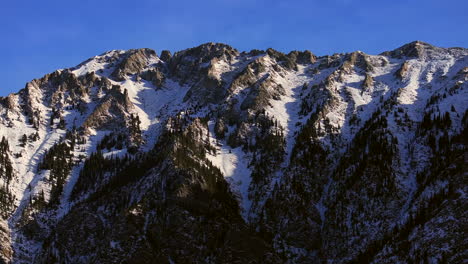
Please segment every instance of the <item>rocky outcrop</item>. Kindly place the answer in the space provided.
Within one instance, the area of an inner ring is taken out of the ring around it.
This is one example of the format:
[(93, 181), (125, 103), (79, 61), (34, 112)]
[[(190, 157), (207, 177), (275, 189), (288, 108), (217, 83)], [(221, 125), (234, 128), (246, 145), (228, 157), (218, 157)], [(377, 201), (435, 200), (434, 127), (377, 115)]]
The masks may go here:
[(189, 101), (197, 103), (201, 105), (207, 105), (205, 104), (220, 102), (226, 94), (226, 90), (223, 86), (223, 83), (212, 75), (206, 75), (193, 86), (186, 94), (183, 101)]
[(229, 63), (231, 61), (239, 54), (237, 50), (227, 45), (218, 43), (207, 43), (197, 47), (181, 51), (175, 53), (173, 57), (169, 60), (168, 65), (169, 70), (172, 77), (178, 80), (182, 83), (193, 82), (197, 82), (208, 74), (207, 66), (208, 68), (212, 59), (216, 58), (224, 60)]
[(289, 53), (288, 54), (287, 56), (292, 60), (299, 64), (307, 65), (312, 64), (316, 62), (317, 58), (313, 53), (308, 50), (304, 50), (306, 51), (293, 51)]
[(10, 245), (11, 245), (10, 235), (8, 231), (8, 224), (6, 220), (1, 219), (0, 222), (0, 241), (1, 245), (0, 250), (0, 262), (4, 263), (8, 263), (12, 258), (14, 252), (13, 251)]
[(112, 89), (101, 101), (83, 123), (83, 128), (87, 129), (91, 128), (96, 129), (100, 129), (119, 130), (126, 127), (127, 121), (129, 114), (133, 108), (133, 105), (130, 101), (126, 90), (122, 91), (119, 85), (113, 85)]
[(160, 58), (162, 61), (167, 62), (172, 58), (172, 56), (171, 52), (167, 50), (163, 50), (161, 53)]
[(272, 100), (279, 100), (280, 96), (284, 94), (284, 89), (281, 84), (276, 84), (271, 77), (267, 76), (264, 80), (261, 80), (252, 86), (251, 85), (250, 90), (247, 96), (242, 102), (240, 106), (241, 110), (251, 109), (257, 111), (266, 107), (269, 106), (269, 102)]
[(119, 64), (115, 69), (111, 75), (111, 77), (118, 81), (123, 81), (128, 75), (132, 75), (141, 72), (147, 65), (149, 59), (153, 58), (157, 58), (157, 55), (155, 51), (150, 49), (145, 48), (143, 49), (129, 50), (125, 55), (125, 57)]
[(421, 41), (414, 41), (392, 51), (387, 51), (382, 53), (381, 55), (386, 56), (391, 58), (402, 59), (410, 59), (415, 58), (421, 60), (441, 59), (452, 54), (458, 54), (464, 48), (451, 48), (445, 49), (438, 47), (432, 45)]
[(150, 82), (156, 87), (161, 87), (164, 83), (166, 77), (165, 76), (163, 72), (157, 68), (153, 68), (155, 69), (148, 69), (148, 70), (141, 73), (140, 76), (143, 79)]
[(409, 43), (395, 50), (382, 53), (381, 55), (388, 56), (393, 58), (397, 58), (401, 59), (401, 58), (405, 57), (412, 58), (410, 57), (416, 58), (420, 57), (423, 53), (425, 48), (429, 48), (433, 47), (432, 45), (419, 41), (415, 41), (410, 43)]
[(296, 61), (293, 60), (294, 56), (292, 56), (290, 57), (283, 53), (275, 50), (271, 48), (268, 48), (266, 52), (269, 57), (273, 59), (281, 65), (287, 69), (292, 70), (297, 70), (297, 66)]
[(373, 77), (369, 74), (366, 74), (365, 78), (362, 85), (363, 90), (368, 90), (374, 85), (374, 81)]
[(15, 109), (17, 105), (16, 102), (17, 101), (14, 94), (11, 94), (6, 97), (0, 97), (0, 104), (4, 107), (9, 110), (11, 110)]
[(362, 52), (354, 52), (347, 56), (347, 57), (344, 62), (342, 67), (347, 73), (351, 73), (349, 71), (355, 67), (366, 72), (372, 72), (374, 67), (369, 61), (369, 60), (366, 55)]
[(407, 75), (408, 71), (410, 67), (410, 64), (408, 62), (404, 62), (401, 66), (395, 73), (395, 75), (398, 79), (403, 80)]
[(340, 54), (335, 54), (331, 56), (328, 55), (323, 57), (319, 57), (318, 59), (320, 62), (319, 67), (318, 65), (318, 70), (323, 70), (321, 69), (337, 67), (341, 64), (341, 58)]

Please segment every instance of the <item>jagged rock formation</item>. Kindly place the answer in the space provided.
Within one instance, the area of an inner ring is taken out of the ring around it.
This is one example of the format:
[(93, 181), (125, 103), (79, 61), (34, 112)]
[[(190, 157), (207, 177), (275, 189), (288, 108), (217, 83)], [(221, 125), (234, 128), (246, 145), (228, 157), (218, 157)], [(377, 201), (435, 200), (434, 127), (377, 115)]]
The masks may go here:
[(160, 55), (149, 49), (107, 52), (92, 58), (71, 69), (59, 70), (26, 84), (25, 88), (0, 100), (0, 258), (7, 263), (387, 263), (463, 263), (467, 257), (465, 240), (468, 119), (468, 50), (463, 48), (440, 48), (418, 41), (378, 55), (357, 52), (318, 57), (309, 51), (295, 51), (285, 54), (272, 49), (241, 52), (225, 44), (209, 43), (172, 54), (163, 50)]

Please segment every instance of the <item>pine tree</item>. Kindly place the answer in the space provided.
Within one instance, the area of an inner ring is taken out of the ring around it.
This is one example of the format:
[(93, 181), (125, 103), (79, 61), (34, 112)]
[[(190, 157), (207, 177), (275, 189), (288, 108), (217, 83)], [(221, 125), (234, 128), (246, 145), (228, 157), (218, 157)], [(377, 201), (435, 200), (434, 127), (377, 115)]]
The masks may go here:
[(28, 138), (26, 134), (22, 134), (24, 135), (20, 138), (20, 141), (19, 139), (20, 145), (21, 147), (25, 147), (28, 140)]
[(0, 215), (5, 219), (8, 217), (13, 207), (14, 196), (11, 193), (9, 189), (9, 185), (13, 178), (14, 174), (12, 163), (9, 157), (9, 145), (7, 139), (3, 136), (0, 142), (0, 177), (5, 183), (5, 185), (0, 186)]

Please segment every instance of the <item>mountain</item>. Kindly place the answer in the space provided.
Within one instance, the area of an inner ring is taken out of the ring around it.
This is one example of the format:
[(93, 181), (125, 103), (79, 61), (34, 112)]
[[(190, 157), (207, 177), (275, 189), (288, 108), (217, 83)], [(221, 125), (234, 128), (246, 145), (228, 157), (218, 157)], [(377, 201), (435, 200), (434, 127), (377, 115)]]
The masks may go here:
[(177, 52), (162, 51), (160, 55), (151, 49), (113, 50), (92, 58), (72, 68), (59, 70), (27, 83), (24, 89), (0, 99), (0, 256), (4, 263), (462, 263), (468, 258), (466, 238), (468, 117), (468, 48), (441, 48), (417, 41), (378, 55), (369, 55), (362, 52), (317, 56), (309, 51), (292, 51), (287, 54), (272, 49), (241, 52), (225, 44), (211, 43)]

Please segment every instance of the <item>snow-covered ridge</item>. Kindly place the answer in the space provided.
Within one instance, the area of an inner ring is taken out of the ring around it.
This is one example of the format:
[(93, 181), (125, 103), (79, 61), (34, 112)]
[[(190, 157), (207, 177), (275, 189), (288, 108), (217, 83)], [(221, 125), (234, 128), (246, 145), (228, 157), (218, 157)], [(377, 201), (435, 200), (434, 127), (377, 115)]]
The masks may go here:
[[(306, 126), (313, 126), (318, 133), (317, 139), (324, 148), (338, 157), (342, 156), (353, 142), (355, 136), (378, 111), (386, 120), (386, 131), (399, 140), (397, 144), (400, 167), (395, 169), (395, 179), (405, 196), (401, 216), (406, 216), (418, 189), (417, 174), (429, 166), (431, 149), (418, 137), (418, 126), (429, 112), (434, 116), (449, 116), (452, 124), (446, 130), (449, 135), (455, 135), (463, 129), (462, 117), (467, 108), (468, 94), (468, 50), (461, 48), (442, 49), (420, 42), (414, 42), (395, 50), (377, 55), (368, 55), (360, 52), (315, 58), (310, 52), (283, 54), (274, 50), (262, 51), (240, 52), (226, 45), (211, 43), (177, 53), (162, 60), (155, 52), (147, 49), (125, 51), (116, 49), (94, 57), (73, 68), (60, 70), (29, 83), (18, 93), (0, 99), (0, 139), (4, 136), (9, 143), (8, 156), (12, 163), (15, 178), (6, 188), (14, 197), (12, 214), (7, 220), (16, 263), (26, 263), (29, 257), (39, 254), (41, 242), (25, 237), (21, 228), (24, 223), (41, 214), (41, 209), (28, 211), (33, 200), (42, 195), (49, 202), (54, 184), (50, 179), (50, 171), (37, 168), (46, 153), (57, 143), (73, 144), (65, 137), (69, 131), (80, 131), (86, 142), (71, 149), (73, 166), (65, 181), (58, 207), (47, 211), (48, 220), (37, 217), (40, 226), (49, 232), (75, 205), (70, 198), (86, 157), (98, 151), (99, 144), (107, 136), (124, 134), (123, 148), (112, 147), (100, 149), (105, 157), (132, 155), (150, 151), (166, 128), (167, 120), (185, 115), (189, 118), (206, 118), (208, 123), (209, 145), (216, 147), (216, 153), (207, 153), (207, 157), (224, 175), (240, 205), (243, 218), (247, 220), (263, 214), (263, 203), (274, 196), (271, 192), (274, 186), (285, 182), (283, 175), (291, 174), (290, 161), (297, 137)], [(255, 164), (256, 151), (242, 145), (230, 146), (230, 136), (237, 132), (239, 141), (245, 140), (252, 144), (260, 137), (251, 119), (260, 113), (275, 121), (284, 138), (284, 156), (267, 187), (254, 186), (251, 177)], [(321, 194), (320, 203), (315, 204), (322, 221), (326, 221), (326, 194)], [(218, 138), (216, 124), (224, 121), (226, 138)], [(253, 189), (267, 190), (263, 198), (254, 197)], [(6, 186), (6, 180), (0, 177), (0, 183)], [(325, 190), (334, 183), (330, 179)], [(309, 122), (316, 115), (318, 120)], [(329, 166), (336, 166), (338, 159)]]

